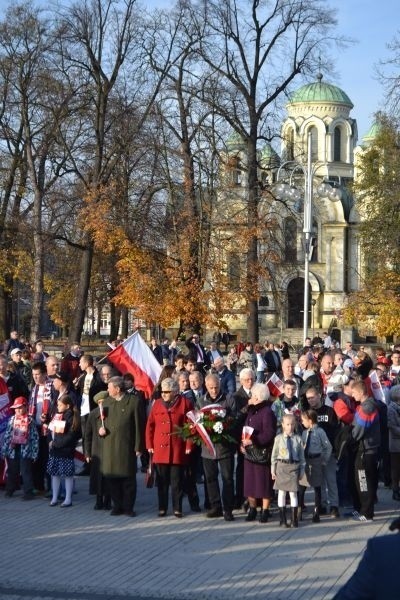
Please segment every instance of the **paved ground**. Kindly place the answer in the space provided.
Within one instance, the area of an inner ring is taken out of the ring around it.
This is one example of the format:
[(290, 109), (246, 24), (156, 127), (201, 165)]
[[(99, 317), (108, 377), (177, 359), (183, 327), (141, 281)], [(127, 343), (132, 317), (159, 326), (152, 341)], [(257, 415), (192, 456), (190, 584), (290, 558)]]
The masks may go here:
[(391, 519), (399, 514), (399, 504), (391, 501), (391, 491), (380, 488), (376, 519), (372, 524), (363, 524), (344, 519), (336, 520), (324, 516), (320, 524), (311, 524), (309, 513), (297, 531), (279, 528), (276, 513), (269, 524), (246, 523), (244, 513), (236, 512), (236, 521), (228, 524), (222, 520), (206, 520), (203, 515), (188, 512), (181, 521), (172, 516), (162, 519), (156, 517), (155, 491), (143, 488), (143, 474), (138, 474), (137, 518), (113, 517), (107, 512), (93, 510), (94, 499), (87, 494), (88, 478), (77, 477), (77, 492), (72, 508), (48, 507), (48, 501), (40, 497), (29, 503), (21, 501), (18, 492), (10, 500), (0, 491), (0, 600), (106, 600), (121, 597), (128, 599), (167, 600), (272, 600), (329, 599), (354, 570), (368, 537), (386, 533)]

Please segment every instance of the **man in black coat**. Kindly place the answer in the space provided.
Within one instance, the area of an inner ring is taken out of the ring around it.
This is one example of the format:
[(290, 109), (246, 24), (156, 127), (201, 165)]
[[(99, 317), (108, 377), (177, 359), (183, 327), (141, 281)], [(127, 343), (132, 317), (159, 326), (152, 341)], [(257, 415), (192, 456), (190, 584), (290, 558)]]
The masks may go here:
[(281, 360), (279, 352), (275, 350), (273, 344), (269, 344), (267, 350), (264, 355), (264, 361), (266, 362), (267, 368), (268, 373), (273, 373), (281, 371)]
[(197, 364), (196, 368), (203, 373), (210, 368), (210, 364), (208, 356), (206, 351), (204, 347), (200, 342), (199, 335), (193, 333), (193, 336), (186, 340), (185, 344), (189, 351), (187, 357)]

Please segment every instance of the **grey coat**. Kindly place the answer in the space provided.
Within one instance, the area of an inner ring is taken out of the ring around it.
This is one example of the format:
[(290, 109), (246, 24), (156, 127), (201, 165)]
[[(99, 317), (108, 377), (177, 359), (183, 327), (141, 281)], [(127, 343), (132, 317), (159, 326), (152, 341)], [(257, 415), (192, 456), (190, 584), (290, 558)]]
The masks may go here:
[(389, 432), (389, 452), (400, 452), (400, 404), (392, 401), (388, 406), (387, 415), (387, 421)]

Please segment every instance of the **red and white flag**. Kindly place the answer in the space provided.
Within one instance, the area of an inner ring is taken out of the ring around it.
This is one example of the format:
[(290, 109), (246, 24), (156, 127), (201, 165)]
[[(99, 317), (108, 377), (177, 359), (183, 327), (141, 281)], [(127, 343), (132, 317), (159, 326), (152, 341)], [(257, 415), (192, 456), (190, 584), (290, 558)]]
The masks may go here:
[(283, 383), (281, 379), (275, 374), (277, 373), (273, 373), (270, 378), (267, 382), (267, 386), (272, 396), (276, 397), (280, 396), (283, 392)]
[(376, 371), (372, 370), (369, 375), (369, 376), (371, 383), (371, 387), (374, 399), (379, 400), (385, 403), (386, 403), (385, 395), (381, 384), (377, 375)]
[(135, 386), (138, 390), (142, 391), (149, 399), (159, 378), (162, 368), (145, 342), (139, 333), (135, 332), (121, 344), (120, 344), (106, 356), (109, 360), (122, 374), (129, 373), (134, 376)]

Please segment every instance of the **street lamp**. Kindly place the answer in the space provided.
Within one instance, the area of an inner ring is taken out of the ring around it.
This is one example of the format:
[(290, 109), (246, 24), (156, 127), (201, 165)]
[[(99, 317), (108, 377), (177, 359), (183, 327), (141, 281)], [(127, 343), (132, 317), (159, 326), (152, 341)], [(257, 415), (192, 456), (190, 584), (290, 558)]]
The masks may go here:
[[(308, 145), (307, 150), (307, 163), (306, 167), (302, 164), (296, 161), (287, 161), (280, 166), (277, 173), (277, 183), (273, 191), (276, 198), (288, 201), (298, 202), (301, 198), (301, 192), (297, 187), (293, 185), (293, 176), (298, 172), (302, 173), (304, 177), (304, 199), (303, 222), (304, 244), (304, 308), (303, 337), (304, 341), (308, 336), (308, 317), (309, 295), (309, 265), (312, 254), (312, 211), (313, 189), (313, 179), (317, 170), (323, 163), (319, 162), (312, 163), (312, 134), (310, 129), (307, 138)], [(329, 200), (335, 202), (340, 200), (342, 196), (341, 190), (330, 183), (324, 181), (317, 187), (317, 195), (320, 197), (328, 197)], [(289, 184), (284, 182), (278, 182), (283, 169), (290, 172)]]

